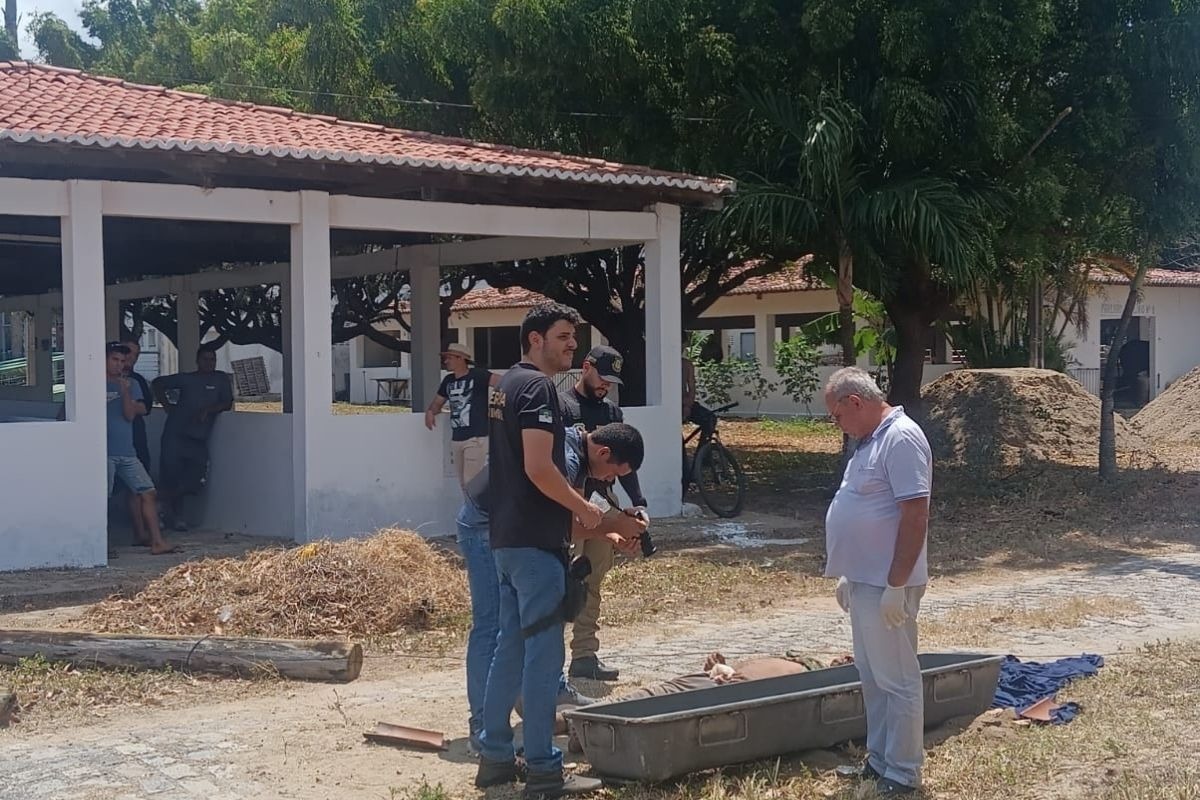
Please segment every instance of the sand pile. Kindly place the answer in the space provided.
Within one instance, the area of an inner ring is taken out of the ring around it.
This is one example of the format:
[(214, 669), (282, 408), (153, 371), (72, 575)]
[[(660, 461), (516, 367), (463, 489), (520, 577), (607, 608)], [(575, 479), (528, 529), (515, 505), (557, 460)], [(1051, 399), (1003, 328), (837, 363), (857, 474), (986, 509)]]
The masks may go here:
[(414, 532), (390, 529), (363, 540), (321, 541), (290, 549), (273, 548), (254, 551), (240, 558), (205, 559), (176, 566), (131, 599), (110, 598), (89, 608), (85, 619), (93, 629), (101, 631), (242, 635), (294, 638), (383, 635), (459, 624), (469, 610), (469, 599), (464, 572)]
[(1200, 444), (1200, 366), (1171, 383), (1166, 390), (1147, 405), (1133, 419), (1134, 424), (1148, 442), (1155, 444)]
[[(1013, 368), (1009, 369), (959, 370), (948, 373), (922, 389), (926, 430), (936, 461), (983, 470), (1049, 460), (1081, 464), (1098, 464), (1100, 401), (1070, 377), (1050, 370)], [(1141, 451), (1146, 444), (1130, 424), (1119, 416), (1115, 418), (1118, 452)]]

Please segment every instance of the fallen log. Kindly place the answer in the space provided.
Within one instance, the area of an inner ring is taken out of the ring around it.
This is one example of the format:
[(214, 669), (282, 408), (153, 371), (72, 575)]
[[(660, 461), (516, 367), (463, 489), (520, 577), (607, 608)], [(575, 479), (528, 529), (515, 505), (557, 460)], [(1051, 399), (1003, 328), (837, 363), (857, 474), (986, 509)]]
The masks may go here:
[(340, 641), (287, 640), (208, 636), (200, 637), (153, 636), (34, 630), (0, 630), (0, 664), (16, 664), (22, 659), (40, 655), (49, 661), (68, 662), (80, 667), (147, 669), (173, 668), (182, 671), (244, 677), (274, 674), (297, 680), (336, 682), (348, 682), (357, 678), (361, 672), (363, 657), (361, 645)]

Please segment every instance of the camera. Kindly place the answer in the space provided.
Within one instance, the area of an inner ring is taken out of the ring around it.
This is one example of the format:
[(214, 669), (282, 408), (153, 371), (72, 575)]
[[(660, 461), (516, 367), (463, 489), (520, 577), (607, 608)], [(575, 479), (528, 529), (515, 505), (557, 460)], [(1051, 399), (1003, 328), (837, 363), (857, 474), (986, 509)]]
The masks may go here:
[(639, 538), (643, 557), (649, 557), (653, 555), (657, 552), (657, 547), (654, 543), (648, 529), (650, 523), (650, 519), (647, 512), (643, 509), (639, 508), (635, 515), (647, 525), (647, 529), (643, 531)]

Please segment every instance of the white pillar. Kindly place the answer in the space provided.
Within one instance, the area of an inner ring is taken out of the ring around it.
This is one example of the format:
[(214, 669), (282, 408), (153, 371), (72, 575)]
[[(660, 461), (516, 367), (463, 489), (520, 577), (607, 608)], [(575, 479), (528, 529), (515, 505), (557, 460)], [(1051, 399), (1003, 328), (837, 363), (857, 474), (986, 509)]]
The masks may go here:
[(331, 285), (329, 197), (326, 193), (301, 191), (301, 222), (291, 228), (291, 256), (289, 273), (290, 341), (292, 389), (292, 438), (294, 493), (294, 528), (296, 541), (307, 541), (322, 534), (313, 525), (313, 511), (310, 507), (310, 494), (319, 488), (318, 470), (324, 433), (331, 418), (332, 387), (331, 352)]
[(761, 366), (765, 369), (774, 367), (775, 355), (775, 334), (776, 330), (775, 315), (760, 312), (755, 314), (755, 354)]
[(197, 291), (185, 289), (177, 292), (176, 299), (179, 363), (179, 372), (190, 372), (196, 370), (196, 354), (200, 345), (199, 296)]
[(672, 411), (671, 423), (681, 423), (682, 371), (680, 245), (680, 214), (678, 206), (659, 204), (654, 209), (658, 219), (658, 238), (645, 244), (647, 405), (664, 405)]
[(70, 485), (69, 502), (77, 508), (81, 517), (95, 521), (94, 528), (87, 531), (87, 542), (90, 552), (79, 552), (74, 560), (82, 564), (105, 564), (107, 551), (106, 444), (105, 407), (106, 403), (104, 333), (104, 276), (101, 191), (99, 183), (72, 181), (68, 183), (69, 211), (61, 221), (64, 336), (66, 399), (66, 418), (77, 430), (73, 432), (70, 459), (77, 463), (86, 463), (87, 481)]
[(432, 400), (440, 381), (440, 292), (440, 274), (436, 268), (413, 268), (410, 274), (411, 293), (410, 298), (412, 337), (411, 348), (411, 387), (412, 411), (421, 413)]

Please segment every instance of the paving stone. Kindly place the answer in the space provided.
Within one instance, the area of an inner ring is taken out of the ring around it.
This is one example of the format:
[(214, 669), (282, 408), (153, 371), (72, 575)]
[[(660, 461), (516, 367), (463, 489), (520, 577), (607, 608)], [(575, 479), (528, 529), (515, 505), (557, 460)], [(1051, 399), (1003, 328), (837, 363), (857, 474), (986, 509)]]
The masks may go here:
[(176, 779), (192, 778), (198, 776), (196, 769), (191, 765), (182, 763), (178, 763), (164, 767), (161, 772), (171, 778)]

